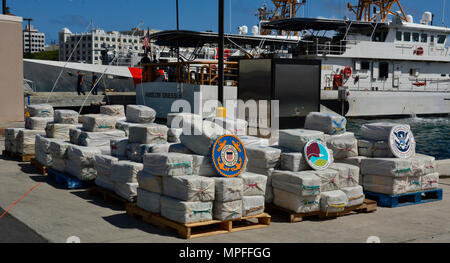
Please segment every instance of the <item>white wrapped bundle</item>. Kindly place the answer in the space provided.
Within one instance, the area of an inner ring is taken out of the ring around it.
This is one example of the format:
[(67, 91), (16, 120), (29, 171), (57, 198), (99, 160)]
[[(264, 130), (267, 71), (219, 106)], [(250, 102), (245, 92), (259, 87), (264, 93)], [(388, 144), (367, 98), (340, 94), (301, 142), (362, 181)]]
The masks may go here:
[(54, 170), (61, 172), (65, 172), (66, 168), (66, 159), (58, 157), (53, 157), (53, 154), (52, 157), (52, 164), (51, 168)]
[(83, 129), (84, 131), (93, 132), (101, 132), (115, 129), (116, 125), (116, 118), (107, 115), (101, 114), (89, 114), (83, 116)]
[(117, 157), (126, 157), (127, 155), (128, 138), (123, 138), (121, 139), (111, 139), (110, 142), (111, 155)]
[(251, 136), (245, 136), (241, 135), (243, 136), (238, 136), (238, 137), (241, 141), (245, 147), (254, 146), (269, 146), (269, 139), (262, 138)]
[(138, 172), (142, 171), (143, 167), (143, 164), (129, 161), (119, 161), (114, 164), (113, 165), (111, 169), (111, 180), (115, 182), (116, 183), (137, 183), (137, 176)]
[(411, 159), (415, 159), (417, 163), (422, 163), (424, 167), (423, 174), (431, 174), (436, 172), (436, 164), (435, 157), (425, 155), (421, 154), (417, 154)]
[(98, 155), (102, 153), (101, 152), (99, 148), (95, 147), (87, 147), (75, 145), (69, 145), (67, 148), (67, 153), (68, 159), (73, 161), (77, 163), (79, 167), (80, 166), (83, 166), (93, 168), (94, 155)]
[(36, 135), (35, 142), (35, 159), (42, 165), (47, 166), (51, 166), (52, 164), (52, 159), (49, 148), (52, 141), (56, 141), (55, 139), (47, 138), (44, 137), (40, 135)]
[(21, 154), (35, 154), (35, 139), (36, 135), (41, 135), (45, 136), (45, 131), (43, 130), (33, 130), (23, 129), (18, 132), (16, 142), (17, 152)]
[(279, 146), (285, 147), (293, 151), (298, 152), (303, 152), (305, 146), (308, 142), (312, 140), (316, 140), (325, 141), (325, 137), (323, 132), (319, 131), (308, 130), (302, 129), (294, 129), (290, 130), (279, 130)]
[(315, 196), (320, 194), (321, 179), (314, 174), (307, 171), (301, 172), (279, 171), (274, 171), (272, 175), (272, 184), (273, 188), (274, 188), (300, 196)]
[(209, 120), (221, 126), (224, 129), (230, 131), (232, 134), (236, 135), (245, 136), (247, 133), (248, 122), (242, 119), (238, 119), (224, 118), (216, 117)]
[(181, 143), (177, 143), (175, 144), (171, 144), (169, 147), (169, 152), (177, 153), (188, 154), (194, 154), (194, 153)]
[(432, 174), (428, 174), (421, 177), (421, 182), (422, 190), (436, 189), (439, 188), (439, 173), (430, 173)]
[(346, 118), (337, 114), (333, 114), (316, 112), (312, 112), (307, 115), (304, 127), (305, 129), (321, 131), (327, 134), (331, 135), (335, 135), (345, 133), (346, 129), (346, 122), (347, 124)]
[(414, 192), (421, 191), (422, 189), (422, 182), (421, 177), (423, 176), (410, 176), (412, 177), (408, 177), (408, 186), (407, 191), (410, 192)]
[(369, 158), (373, 157), (374, 146), (374, 142), (369, 140), (365, 140), (359, 139), (358, 142), (358, 153), (360, 156), (369, 157)]
[(146, 123), (148, 124), (142, 123), (133, 123), (129, 122), (119, 119), (117, 119), (116, 125), (116, 129), (121, 130), (125, 132), (127, 136), (129, 135), (129, 131), (130, 127), (152, 127), (153, 125), (153, 123)]
[(119, 162), (118, 158), (112, 156), (104, 155), (96, 155), (94, 156), (93, 165), (97, 172), (97, 176), (101, 176), (109, 178), (111, 176), (112, 172), (113, 166)]
[(213, 218), (217, 220), (223, 220), (221, 221), (229, 220), (238, 219), (242, 217), (242, 200), (234, 200), (236, 201), (222, 202), (218, 201), (214, 201), (213, 208)]
[(53, 117), (27, 117), (25, 121), (25, 127), (26, 129), (35, 130), (45, 130), (46, 127), (48, 123), (53, 122)]
[(274, 188), (274, 204), (279, 207), (287, 209), (296, 213), (306, 213), (320, 211), (320, 195), (312, 196), (300, 196), (280, 189)]
[(185, 134), (183, 133), (180, 137), (181, 143), (194, 153), (205, 156), (210, 155), (211, 147), (217, 138), (225, 134), (230, 134), (224, 129), (215, 123), (208, 121), (198, 122), (193, 124), (185, 121), (184, 123), (185, 127), (187, 125), (193, 129), (192, 135)]
[(296, 172), (301, 171), (308, 170), (310, 169), (308, 164), (307, 163), (305, 158), (304, 158), (302, 153), (297, 153), (293, 152), (295, 153), (281, 153), (281, 169), (284, 170)]
[(343, 191), (339, 190), (335, 190), (335, 191), (322, 192), (321, 195), (320, 205), (321, 207), (321, 211), (327, 213), (335, 213), (342, 212), (348, 205), (349, 200), (347, 196)]
[(24, 128), (8, 128), (6, 129), (5, 130), (5, 150), (13, 153), (17, 152), (17, 137), (20, 130), (24, 130)]
[(65, 124), (74, 124), (72, 125), (78, 124), (79, 115), (78, 112), (71, 110), (55, 110), (54, 113), (54, 120), (56, 123)]
[(194, 202), (197, 201), (205, 202), (214, 200), (215, 192), (215, 184), (214, 179), (210, 178), (193, 175), (188, 176), (163, 177), (163, 194), (166, 196), (172, 197), (182, 201)]
[(247, 160), (248, 158), (247, 165), (248, 168), (263, 168), (261, 169), (278, 168), (281, 156), (281, 150), (273, 147), (255, 146), (251, 146), (246, 148)]
[(82, 130), (77, 128), (75, 129), (69, 129), (69, 137), (70, 143), (77, 145), (81, 144), (80, 143), (80, 137)]
[(168, 113), (167, 118), (167, 126), (171, 128), (183, 128), (183, 124), (184, 122), (193, 123), (197, 123), (195, 122), (201, 123), (203, 120), (202, 116), (197, 114), (187, 113)]
[(212, 210), (213, 202), (186, 202), (177, 200), (169, 197), (161, 196), (161, 215), (171, 220), (184, 224), (197, 222), (208, 221), (212, 220)]
[(107, 130), (109, 131), (95, 132), (91, 132), (83, 131), (80, 133), (79, 140), (79, 144), (83, 146), (92, 147), (110, 147), (110, 140), (115, 139), (124, 139), (125, 136), (126, 138), (125, 132), (124, 132), (120, 130)]
[(125, 117), (125, 110), (123, 105), (105, 105), (100, 107), (100, 114), (102, 114), (117, 117)]
[(389, 145), (389, 143), (385, 141), (377, 141), (373, 143), (373, 151), (372, 156), (375, 158), (394, 158), (394, 156), (391, 151)]
[(151, 126), (141, 127), (137, 126), (129, 128), (129, 142), (132, 143), (148, 144), (163, 143), (167, 143), (167, 136), (168, 128), (165, 126), (157, 124), (152, 124)]
[(193, 174), (195, 175), (204, 176), (208, 177), (217, 176), (217, 173), (213, 166), (209, 157), (198, 155), (192, 155), (193, 159)]
[(136, 143), (131, 143), (133, 144), (128, 144), (127, 149), (127, 156), (129, 160), (136, 162), (142, 163), (143, 161), (143, 156), (148, 153), (150, 153), (150, 149), (151, 149), (153, 145), (142, 144)]
[(49, 104), (38, 104), (34, 105), (29, 105), (28, 104), (27, 109), (31, 117), (52, 117), (54, 116), (54, 112), (53, 107)]
[(78, 161), (67, 159), (66, 162), (65, 168), (65, 172), (83, 181), (88, 181), (92, 180), (96, 178), (97, 172), (93, 167), (92, 165), (88, 166), (84, 165)]
[(154, 176), (149, 174), (144, 171), (140, 171), (137, 175), (137, 180), (140, 188), (142, 189), (150, 192), (162, 194), (162, 186), (163, 188), (162, 181), (162, 177), (158, 176)]
[(335, 170), (329, 169), (325, 169), (327, 170), (316, 171), (312, 170), (307, 172), (313, 173), (318, 176), (321, 180), (321, 192), (324, 192), (338, 190), (340, 189), (339, 180), (339, 175), (337, 171)]
[(175, 176), (192, 175), (193, 171), (192, 166), (193, 161), (193, 157), (190, 155), (181, 154), (177, 153), (164, 153), (160, 154), (156, 153), (150, 153), (144, 155), (143, 161), (144, 165), (144, 171), (152, 175), (163, 176)]
[(45, 130), (46, 132), (46, 136), (50, 138), (54, 138), (64, 140), (70, 140), (70, 129), (76, 129), (77, 127), (78, 126), (72, 124), (54, 123), (48, 123), (46, 126)]
[(215, 200), (221, 202), (228, 202), (237, 200), (241, 200), (243, 195), (243, 182), (241, 178), (236, 178), (238, 177), (233, 178), (217, 177), (213, 178), (215, 182)]
[(128, 122), (137, 123), (153, 123), (156, 117), (156, 111), (153, 109), (149, 107), (141, 105), (127, 105), (126, 112), (126, 118)]
[(67, 142), (63, 141), (56, 141), (56, 140), (50, 142), (49, 151), (53, 158), (57, 158), (66, 159), (67, 157), (67, 149), (71, 144)]
[[(361, 137), (368, 140), (377, 141), (389, 141), (389, 137), (391, 132), (391, 129), (397, 125), (399, 124), (392, 123), (380, 122), (381, 123), (376, 123), (364, 124), (360, 129), (360, 133)], [(405, 125), (409, 128), (411, 126), (407, 125)]]
[(155, 193), (148, 191), (145, 190), (139, 187), (138, 189), (137, 187), (137, 206), (145, 210), (150, 212), (159, 214), (161, 211), (161, 196), (159, 193)]
[(396, 177), (409, 176), (413, 176), (412, 162), (410, 159), (388, 158), (369, 158), (361, 160), (361, 173), (364, 175), (379, 175)]
[(149, 149), (149, 153), (168, 153), (170, 148), (170, 146), (174, 143), (162, 143), (160, 144), (152, 144), (150, 148)]
[(347, 132), (342, 134), (329, 136), (326, 141), (327, 148), (333, 151), (333, 156), (335, 160), (339, 160), (347, 158), (354, 157), (358, 156), (358, 141), (355, 137), (354, 133)]
[(337, 163), (332, 163), (334, 164), (330, 165), (328, 169), (335, 170), (338, 172), (339, 184), (340, 188), (354, 187), (359, 185), (361, 183), (359, 182), (360, 176), (360, 170), (358, 166), (350, 165), (351, 164)]
[(258, 215), (264, 212), (265, 198), (264, 196), (243, 196), (242, 199), (242, 215), (245, 216), (251, 216)]
[(367, 159), (367, 157), (363, 156), (359, 156), (357, 157), (352, 157), (343, 159), (338, 161), (338, 163), (344, 163), (356, 166), (361, 169), (361, 163), (363, 159)]
[(116, 183), (115, 181), (114, 186), (114, 192), (119, 196), (130, 202), (134, 201), (137, 195), (137, 193), (138, 183)]
[(100, 175), (101, 174), (97, 174), (96, 178), (95, 179), (95, 184), (101, 187), (102, 188), (109, 190), (114, 192), (114, 182), (109, 179), (109, 177)]
[(170, 128), (168, 129), (167, 138), (168, 142), (175, 143), (180, 143), (180, 137), (183, 131), (183, 129), (181, 128)]
[(411, 191), (414, 189), (420, 189), (420, 181), (418, 184), (418, 177), (394, 177), (390, 176), (370, 175), (363, 175), (363, 182), (364, 190), (377, 193), (381, 193), (390, 195), (394, 195), (406, 193)]
[(107, 145), (98, 147), (103, 155), (111, 155), (111, 151), (110, 146), (105, 146)]
[(363, 204), (364, 202), (365, 197), (363, 191), (363, 187), (359, 185), (355, 186), (342, 188), (341, 191), (342, 191), (347, 195), (348, 201), (347, 207), (357, 206)]
[(265, 196), (266, 187), (267, 181), (267, 176), (259, 174), (251, 173), (247, 172), (245, 173), (241, 173), (240, 177), (242, 178), (243, 186), (243, 195), (246, 196)]

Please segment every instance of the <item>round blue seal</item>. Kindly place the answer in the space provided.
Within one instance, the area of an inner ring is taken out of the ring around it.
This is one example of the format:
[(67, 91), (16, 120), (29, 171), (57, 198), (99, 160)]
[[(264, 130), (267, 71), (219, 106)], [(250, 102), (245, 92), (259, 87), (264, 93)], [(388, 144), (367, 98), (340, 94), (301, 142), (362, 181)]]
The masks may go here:
[(221, 175), (225, 177), (235, 177), (239, 175), (244, 169), (246, 162), (246, 151), (242, 143), (239, 138), (233, 135), (225, 135), (218, 138), (214, 143), (212, 147), (211, 160), (217, 172)]

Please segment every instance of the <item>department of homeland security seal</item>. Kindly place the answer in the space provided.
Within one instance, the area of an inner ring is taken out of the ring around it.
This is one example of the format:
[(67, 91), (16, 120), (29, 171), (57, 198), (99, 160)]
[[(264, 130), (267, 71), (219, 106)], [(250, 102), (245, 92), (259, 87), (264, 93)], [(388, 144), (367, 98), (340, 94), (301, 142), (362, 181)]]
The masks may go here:
[(330, 156), (328, 148), (320, 141), (316, 140), (312, 140), (307, 143), (304, 148), (304, 153), (306, 160), (310, 167), (314, 169), (315, 170), (323, 170), (327, 169), (332, 162), (332, 158)]
[(393, 127), (390, 134), (389, 139), (389, 146), (393, 155), (398, 158), (406, 159), (411, 157), (415, 155), (416, 143), (412, 132), (408, 126), (404, 125), (398, 125)]
[(232, 135), (224, 135), (217, 139), (214, 143), (212, 147), (212, 151), (211, 155), (212, 161), (217, 172), (221, 175), (225, 177), (235, 177), (239, 175), (244, 169), (246, 162), (246, 152), (244, 147), (241, 141), (236, 136)]

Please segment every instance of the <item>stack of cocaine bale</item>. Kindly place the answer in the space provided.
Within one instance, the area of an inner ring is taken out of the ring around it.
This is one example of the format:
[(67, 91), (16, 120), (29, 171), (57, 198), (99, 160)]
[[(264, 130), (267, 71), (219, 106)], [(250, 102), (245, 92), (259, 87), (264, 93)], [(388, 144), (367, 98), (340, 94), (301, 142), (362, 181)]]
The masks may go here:
[[(398, 124), (392, 123), (371, 123), (362, 125), (360, 129), (360, 134), (361, 138), (358, 140), (358, 147), (359, 155), (370, 158), (374, 157), (377, 158), (394, 158), (389, 146), (389, 138), (392, 128)], [(409, 128), (409, 124), (405, 126)]]
[(168, 133), (168, 142), (175, 143), (180, 143), (180, 137), (183, 132), (183, 122), (186, 121), (190, 123), (202, 122), (203, 120), (202, 116), (197, 114), (187, 113), (169, 113), (167, 117), (167, 123), (166, 123), (169, 128)]
[(95, 180), (97, 172), (94, 166), (94, 156), (101, 154), (101, 150), (97, 147), (88, 147), (70, 144), (67, 148), (67, 156), (65, 168), (65, 172), (83, 181)]
[(67, 153), (67, 149), (71, 144), (68, 142), (59, 140), (55, 140), (50, 143), (49, 151), (51, 156), (52, 162), (51, 168), (57, 171), (61, 172), (65, 172), (66, 170), (66, 161), (68, 158)]
[(44, 136), (40, 135), (36, 135), (35, 140), (35, 160), (42, 165), (47, 167), (51, 167), (53, 164), (53, 159), (50, 150), (50, 146), (52, 142), (57, 142), (61, 140), (51, 138), (47, 138)]
[(17, 138), (19, 131), (24, 130), (24, 128), (8, 128), (6, 129), (5, 130), (5, 150), (9, 152), (14, 153), (18, 152), (17, 147)]
[(145, 126), (137, 126), (129, 127), (129, 133), (128, 140), (127, 153), (128, 159), (133, 161), (142, 163), (144, 154), (153, 152), (153, 147), (162, 144), (167, 144), (168, 126), (153, 123)]
[[(269, 176), (265, 175), (248, 172), (241, 174), (241, 178), (243, 183), (242, 211), (242, 216), (252, 216), (257, 215), (263, 213), (265, 208), (266, 194), (266, 189), (267, 183)], [(273, 174), (271, 172), (270, 176)]]
[(100, 114), (102, 114), (112, 116), (116, 118), (118, 122), (119, 121), (124, 121), (126, 120), (125, 113), (125, 109), (123, 105), (105, 105), (100, 107)]
[(52, 122), (54, 119), (54, 111), (52, 106), (48, 104), (39, 104), (35, 105), (28, 105), (27, 107), (28, 113), (31, 115), (25, 119), (25, 127), (26, 129), (35, 130), (45, 130), (47, 123)]
[(138, 185), (137, 175), (143, 168), (143, 164), (135, 162), (123, 160), (124, 161), (116, 161), (112, 158), (109, 162), (113, 162), (111, 168), (110, 173), (109, 180), (113, 187), (114, 192), (119, 196), (129, 201), (132, 201), (136, 198)]
[(126, 110), (126, 120), (118, 119), (116, 123), (116, 128), (125, 132), (128, 137), (130, 127), (138, 126), (141, 127), (154, 123), (156, 116), (156, 111), (149, 107), (141, 105), (127, 105)]
[(243, 136), (247, 135), (247, 132), (248, 122), (242, 119), (226, 118), (219, 117), (216, 117), (212, 118), (207, 119), (215, 123), (224, 129), (230, 131), (230, 134), (241, 136)]
[(54, 110), (54, 121), (47, 124), (45, 129), (47, 138), (51, 138), (65, 140), (70, 140), (70, 129), (74, 129), (81, 128), (82, 125), (78, 124), (78, 119), (79, 117), (77, 111), (67, 110)]
[(99, 154), (101, 155), (95, 155), (93, 161), (94, 167), (97, 172), (97, 174), (95, 180), (95, 184), (105, 189), (107, 189), (111, 191), (114, 191), (114, 183), (111, 178), (113, 167), (113, 166), (119, 162), (119, 159), (113, 156), (105, 155)]

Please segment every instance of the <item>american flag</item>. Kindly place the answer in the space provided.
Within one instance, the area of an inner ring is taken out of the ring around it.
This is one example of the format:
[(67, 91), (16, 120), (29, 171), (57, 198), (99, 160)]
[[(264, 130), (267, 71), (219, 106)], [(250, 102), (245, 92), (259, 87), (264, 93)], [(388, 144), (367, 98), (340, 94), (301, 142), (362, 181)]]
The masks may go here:
[(143, 45), (147, 51), (147, 49), (148, 49), (150, 45), (149, 38), (149, 31), (147, 31), (147, 33), (145, 37), (144, 36)]

